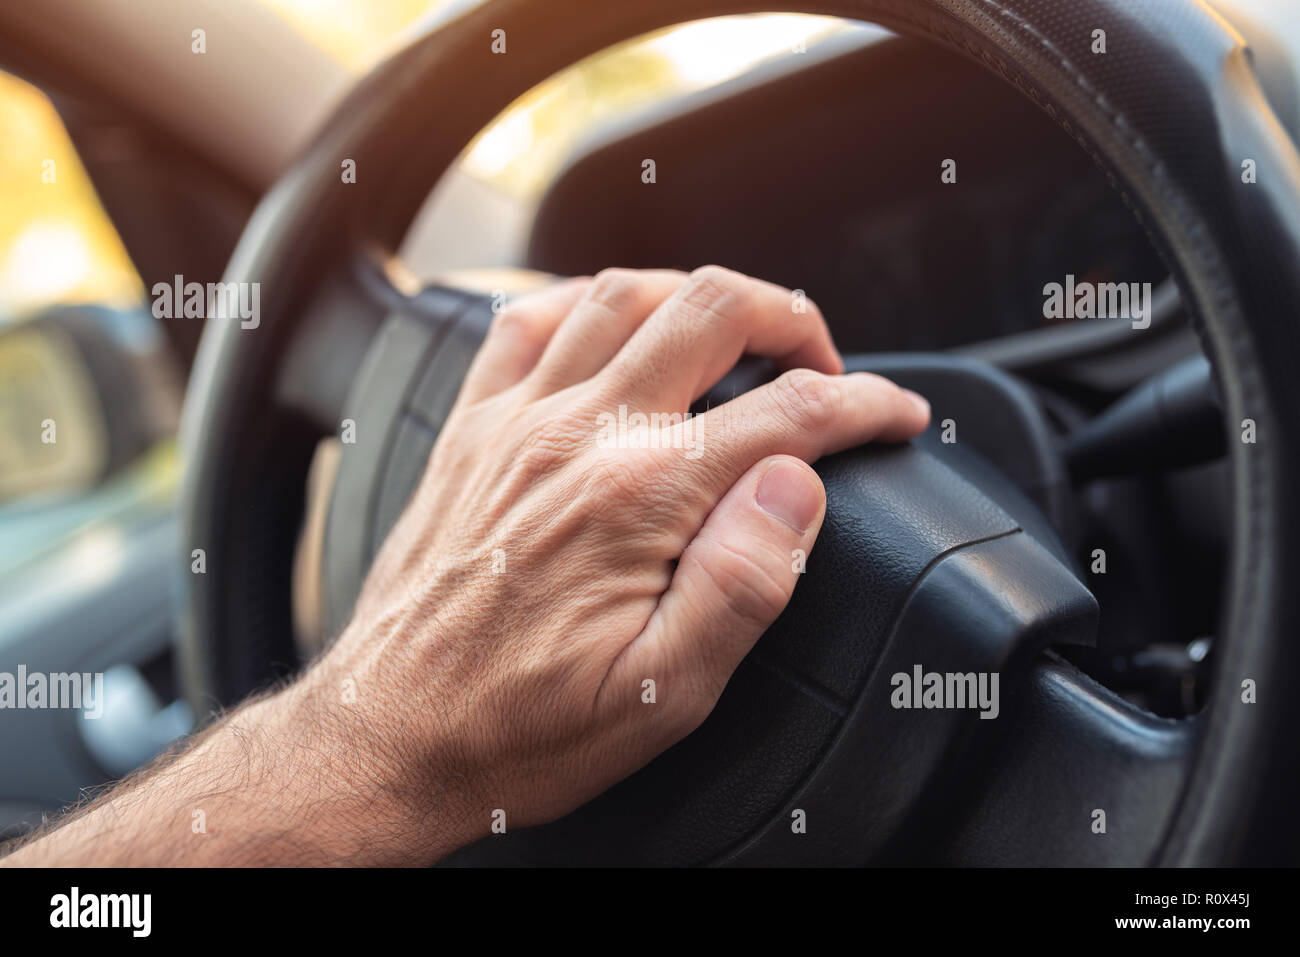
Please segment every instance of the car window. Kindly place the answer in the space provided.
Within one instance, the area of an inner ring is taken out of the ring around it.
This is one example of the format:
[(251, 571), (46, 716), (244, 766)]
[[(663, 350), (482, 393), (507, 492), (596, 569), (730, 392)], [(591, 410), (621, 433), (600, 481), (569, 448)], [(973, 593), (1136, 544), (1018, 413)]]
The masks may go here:
[(0, 543), (0, 575), (30, 559), (34, 550), (54, 547), (88, 525), (114, 515), (141, 497), (167, 496), (174, 479), (172, 442), (179, 405), (179, 383), (171, 372), (167, 346), (145, 304), (143, 287), (54, 107), (43, 92), (16, 77), (0, 72), (0, 192)]
[(0, 323), (9, 323), (51, 303), (78, 301), (125, 307), (139, 304), (144, 291), (118, 236), (103, 210), (54, 107), (42, 91), (9, 74), (0, 72), (0, 132), (6, 147), (0, 154)]

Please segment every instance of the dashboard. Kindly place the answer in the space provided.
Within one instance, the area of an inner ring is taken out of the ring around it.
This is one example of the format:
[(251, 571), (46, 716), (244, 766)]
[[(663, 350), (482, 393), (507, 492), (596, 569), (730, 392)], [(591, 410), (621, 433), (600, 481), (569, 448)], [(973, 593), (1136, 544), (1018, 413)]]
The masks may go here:
[[(1161, 282), (1167, 272), (1142, 230), (1099, 168), (1051, 119), (1003, 81), (962, 57), (910, 38), (890, 37), (869, 44), (848, 43), (812, 64), (768, 71), (670, 105), (593, 141), (560, 173), (540, 202), (528, 244), (527, 265), (558, 274), (588, 274), (607, 266), (690, 268), (711, 261), (806, 292), (826, 314), (836, 340), (845, 351), (924, 350), (948, 348), (1059, 323), (1043, 317), (1043, 285), (1070, 275), (1089, 282)], [(655, 163), (655, 183), (641, 181), (644, 160)]]

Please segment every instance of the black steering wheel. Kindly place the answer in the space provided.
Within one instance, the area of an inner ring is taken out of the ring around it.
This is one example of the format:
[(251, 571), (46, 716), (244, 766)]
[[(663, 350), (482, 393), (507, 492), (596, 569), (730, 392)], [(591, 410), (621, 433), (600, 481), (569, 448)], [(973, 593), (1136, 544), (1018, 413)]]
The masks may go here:
[[(1229, 429), (1233, 530), (1213, 678), (1205, 710), (1191, 720), (1163, 720), (1126, 703), (1054, 654), (1053, 645), (1093, 641), (1098, 609), (1057, 529), (1065, 469), (1040, 411), (1025, 386), (986, 365), (922, 356), (852, 357), (850, 367), (877, 369), (930, 395), (937, 420), (957, 419), (962, 442), (925, 437), (903, 448), (852, 450), (818, 464), (829, 494), (826, 527), (790, 607), (738, 670), (711, 717), (695, 734), (584, 808), (555, 824), (486, 841), (457, 855), (459, 861), (659, 864), (868, 862), (1210, 864), (1268, 857), (1279, 783), (1296, 769), (1287, 733), (1298, 707), (1277, 679), (1300, 665), (1300, 553), (1284, 544), (1300, 527), (1300, 324), (1300, 158), (1262, 97), (1241, 37), (1197, 0), (795, 0), (782, 9), (864, 19), (958, 49), (1007, 80), (1054, 118), (1109, 175), (1167, 263), (1211, 360)], [(189, 390), (185, 419), (184, 553), (206, 549), (207, 574), (182, 576), (182, 663), (185, 690), (200, 715), (232, 702), (298, 666), (291, 639), (290, 573), (309, 460), (318, 441), (352, 418), (358, 439), (345, 448), (330, 508), (322, 576), (331, 627), (345, 622), (372, 554), (407, 498), (491, 312), (482, 298), (453, 289), (402, 290), (386, 266), (422, 201), (472, 136), (523, 91), (579, 58), (638, 34), (686, 20), (769, 9), (751, 0), (492, 0), (448, 17), (376, 69), (339, 108), (311, 148), (263, 200), (237, 248), (226, 280), (261, 283), (261, 325), (209, 319)], [(999, 710), (904, 708), (893, 676), (932, 673), (1000, 677)], [(1235, 441), (1242, 420), (1253, 420), (1254, 443)], [(1106, 30), (1106, 53), (1092, 53), (1093, 30)], [(493, 53), (495, 30), (506, 31), (508, 54)], [(356, 162), (355, 184), (339, 176), (344, 160)], [(1245, 159), (1259, 170), (1254, 183), (1240, 176)]]

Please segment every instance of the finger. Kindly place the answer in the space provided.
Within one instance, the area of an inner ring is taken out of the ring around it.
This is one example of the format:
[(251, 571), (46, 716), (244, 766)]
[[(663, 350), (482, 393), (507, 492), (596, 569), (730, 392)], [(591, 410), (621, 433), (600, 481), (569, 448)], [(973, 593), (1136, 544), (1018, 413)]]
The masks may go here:
[(460, 396), (460, 402), (474, 402), (503, 391), (523, 379), (534, 367), (558, 327), (592, 282), (589, 277), (575, 277), (513, 301), (494, 317), (489, 332), (469, 368)]
[(676, 270), (643, 270), (607, 269), (598, 273), (565, 319), (538, 362), (534, 377), (542, 394), (554, 392), (590, 378), (607, 365), (629, 338), (654, 310), (686, 280), (686, 274)]
[(640, 404), (669, 411), (684, 409), (726, 374), (744, 353), (771, 357), (783, 368), (804, 367), (827, 373), (842, 372), (843, 364), (819, 309), (806, 299), (799, 299), (789, 290), (712, 265), (696, 270), (665, 300), (635, 333), (603, 373), (620, 395)]
[(615, 660), (600, 694), (633, 701), (647, 678), (655, 682), (657, 703), (685, 720), (684, 736), (708, 715), (739, 662), (787, 605), (799, 576), (796, 570), (816, 539), (825, 512), (825, 492), (819, 477), (807, 464), (787, 456), (772, 456), (755, 465), (723, 496), (681, 556), (670, 584), (641, 633)]
[(810, 463), (821, 457), (872, 441), (899, 442), (916, 436), (928, 426), (930, 411), (925, 399), (880, 376), (863, 372), (832, 376), (798, 368), (780, 375), (776, 380), (672, 427), (660, 443), (670, 448), (691, 448), (692, 454), (679, 467), (693, 470), (692, 480), (705, 502), (713, 502), (759, 459), (775, 454), (791, 455)]

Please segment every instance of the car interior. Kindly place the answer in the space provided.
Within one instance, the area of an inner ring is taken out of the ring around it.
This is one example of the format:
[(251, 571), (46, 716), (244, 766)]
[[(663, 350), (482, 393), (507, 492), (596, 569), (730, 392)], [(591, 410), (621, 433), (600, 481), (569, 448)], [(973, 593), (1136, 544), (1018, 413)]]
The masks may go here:
[[(1285, 506), (1300, 412), (1283, 371), (1296, 335), (1231, 331), (1295, 323), (1288, 297), (1300, 274), (1289, 254), (1300, 209), (1284, 205), (1300, 162), (1300, 20), (1289, 0), (1211, 0), (1191, 14), (1145, 16), (1108, 0), (1052, 16), (1046, 34), (1077, 17), (1108, 17), (1107, 44), (1145, 44), (1154, 67), (1136, 78), (1089, 65), (1077, 88), (1030, 95), (1040, 68), (1018, 32), (977, 19), (944, 28), (886, 2), (790, 5), (786, 14), (738, 2), (631, 4), (619, 14), (586, 0), (572, 19), (532, 2), (349, 4), (358, 19), (325, 32), (302, 2), (51, 1), (0, 8), (0, 102), (22, 95), (50, 112), (63, 182), (75, 175), (127, 278), (111, 294), (53, 291), (0, 307), (0, 671), (103, 672), (104, 716), (92, 722), (65, 710), (11, 710), (0, 723), (0, 837), (12, 837), (141, 765), (219, 711), (297, 670), (345, 625), (368, 566), (411, 492), (499, 300), (611, 266), (692, 269), (711, 262), (803, 292), (820, 306), (849, 368), (881, 372), (931, 399), (933, 426), (905, 449), (861, 448), (818, 463), (829, 497), (823, 563), (739, 670), (703, 728), (568, 818), (464, 849), (446, 864), (791, 864), (1118, 865), (1295, 862), (1300, 848), (1285, 668), (1296, 661), (1287, 551), (1300, 506)], [(936, 713), (907, 724), (870, 692), (917, 659), (948, 671), (1002, 671), (1002, 721)], [(180, 278), (262, 281), (261, 327), (156, 314), (150, 291)], [(1048, 283), (1146, 290), (1145, 314), (1048, 315)], [(1238, 165), (1248, 142), (1261, 185), (1237, 206), (1216, 199), (1198, 162)], [(16, 203), (0, 229), (0, 277), (23, 274), (20, 243), (56, 235)], [(458, 43), (508, 12), (517, 55), (494, 74), (489, 51)], [(718, 405), (773, 377), (771, 365), (745, 359), (699, 406)], [(1209, 54), (1219, 31), (1244, 39), (1258, 97)], [(29, 420), (92, 421), (51, 460)], [(1128, 106), (1135, 132), (1109, 137), (1088, 124), (1098, 102)], [(789, 840), (789, 807), (814, 807), (836, 836)], [(1184, 114), (1140, 112), (1182, 89)], [(1108, 841), (1087, 827), (1093, 808), (1110, 808)], [(340, 160), (354, 162), (356, 190), (338, 191)], [(381, 424), (340, 442), (339, 420)], [(555, 41), (539, 53), (524, 40), (532, 26)], [(192, 27), (202, 22), (207, 52), (192, 53)], [(16, 105), (0, 135), (23, 136)]]

